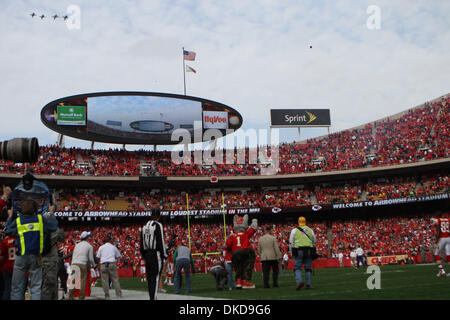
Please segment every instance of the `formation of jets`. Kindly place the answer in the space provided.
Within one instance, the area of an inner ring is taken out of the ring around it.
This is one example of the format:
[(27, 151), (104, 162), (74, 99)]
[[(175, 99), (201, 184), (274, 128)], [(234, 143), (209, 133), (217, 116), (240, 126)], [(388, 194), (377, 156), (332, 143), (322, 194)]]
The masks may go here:
[[(60, 17), (56, 14), (52, 16), (53, 20), (56, 20), (58, 18), (62, 18), (64, 21), (68, 19), (68, 17), (69, 16), (65, 15), (61, 17)], [(34, 12), (29, 15), (33, 18), (38, 15)], [(43, 13), (41, 16), (39, 16), (42, 21), (46, 16)]]

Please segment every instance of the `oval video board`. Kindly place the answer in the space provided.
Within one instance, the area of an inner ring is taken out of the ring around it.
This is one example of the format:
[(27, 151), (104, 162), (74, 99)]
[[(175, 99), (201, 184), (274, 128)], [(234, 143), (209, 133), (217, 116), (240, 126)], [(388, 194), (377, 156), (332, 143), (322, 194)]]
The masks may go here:
[(173, 141), (172, 134), (177, 130), (183, 129), (191, 135), (191, 142), (198, 142), (197, 137), (203, 137), (204, 130), (213, 129), (220, 130), (224, 136), (228, 129), (237, 130), (242, 126), (242, 116), (235, 109), (220, 103), (202, 98), (173, 94), (145, 92), (103, 92), (70, 96), (53, 101), (44, 106), (41, 112), (41, 121), (50, 129), (64, 135), (84, 140), (108, 143), (133, 144), (148, 144), (167, 145), (178, 144), (180, 141)]

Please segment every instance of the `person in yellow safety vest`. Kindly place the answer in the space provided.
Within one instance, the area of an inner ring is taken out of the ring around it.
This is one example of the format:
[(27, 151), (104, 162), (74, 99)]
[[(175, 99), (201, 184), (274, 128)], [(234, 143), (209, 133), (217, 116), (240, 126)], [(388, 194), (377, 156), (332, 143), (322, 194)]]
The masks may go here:
[(22, 202), (21, 210), (15, 218), (12, 209), (8, 211), (8, 218), (6, 222), (6, 234), (10, 236), (15, 236), (15, 241), (16, 253), (12, 279), (11, 284), (11, 300), (25, 300), (26, 272), (29, 271), (30, 296), (32, 300), (40, 300), (42, 279), (42, 269), (41, 258), (44, 248), (45, 236), (50, 233), (57, 230), (58, 224), (56, 217), (52, 214), (47, 218), (43, 218), (41, 214), (37, 214), (38, 210), (37, 202), (32, 199), (27, 199)]
[(316, 242), (316, 238), (313, 230), (307, 226), (305, 217), (299, 217), (298, 222), (298, 227), (292, 229), (289, 240), (289, 246), (291, 254), (294, 259), (294, 274), (297, 285), (295, 290), (300, 290), (304, 285), (302, 267), (304, 266), (305, 271), (306, 289), (312, 289), (311, 283), (312, 269), (312, 248), (314, 248)]

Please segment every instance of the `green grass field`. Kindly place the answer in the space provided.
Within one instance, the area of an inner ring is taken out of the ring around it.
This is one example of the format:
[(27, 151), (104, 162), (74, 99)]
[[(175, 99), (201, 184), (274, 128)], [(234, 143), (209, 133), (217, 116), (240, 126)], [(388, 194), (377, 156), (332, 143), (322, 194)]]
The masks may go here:
[[(252, 281), (256, 284), (256, 289), (248, 290), (216, 291), (213, 277), (208, 274), (194, 274), (192, 278), (190, 295), (201, 297), (211, 297), (225, 299), (256, 300), (391, 300), (433, 300), (450, 299), (450, 277), (436, 278), (437, 268), (435, 264), (423, 264), (421, 265), (391, 265), (381, 267), (381, 289), (368, 289), (366, 283), (370, 275), (366, 273), (367, 268), (330, 268), (314, 270), (312, 281), (314, 289), (296, 291), (293, 270), (288, 270), (279, 276), (279, 288), (263, 288), (262, 276), (261, 272), (254, 273)], [(147, 291), (147, 282), (142, 283), (139, 278), (121, 278), (121, 285), (123, 289)], [(168, 293), (173, 293), (173, 286), (164, 286)], [(448, 265), (443, 266), (449, 271)], [(181, 293), (184, 294), (184, 286)]]

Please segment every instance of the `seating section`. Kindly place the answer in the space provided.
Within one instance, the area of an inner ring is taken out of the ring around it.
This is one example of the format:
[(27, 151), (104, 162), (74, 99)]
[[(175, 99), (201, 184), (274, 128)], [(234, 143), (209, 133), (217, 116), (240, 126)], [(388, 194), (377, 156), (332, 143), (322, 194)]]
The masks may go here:
[[(450, 134), (448, 125), (450, 118), (450, 95), (446, 97), (429, 102), (394, 117), (390, 117), (355, 128), (308, 140), (304, 143), (283, 143), (279, 145), (279, 169), (274, 168), (276, 174), (293, 174), (375, 167), (397, 164), (402, 164), (448, 157), (450, 152)], [(234, 150), (234, 158), (239, 159), (240, 155), (245, 151), (245, 163), (225, 164), (215, 163), (211, 165), (195, 164), (193, 154), (189, 164), (179, 164), (172, 161), (170, 152), (164, 151), (159, 152), (114, 150), (90, 150), (75, 148), (66, 149), (53, 146), (41, 147), (40, 159), (31, 167), (35, 174), (53, 175), (116, 176), (137, 176), (144, 174), (171, 176), (230, 176), (259, 175), (269, 164), (265, 163), (255, 164), (249, 162), (250, 155), (256, 154), (256, 149)], [(0, 161), (0, 173), (24, 173), (24, 165), (14, 164), (9, 161)]]
[[(297, 188), (272, 190), (258, 190), (224, 191), (222, 200), (222, 193), (204, 190), (188, 194), (189, 208), (193, 210), (212, 209), (222, 208), (224, 202), (226, 208), (238, 208), (249, 207), (270, 208), (277, 207), (281, 208), (311, 206), (317, 204), (332, 204), (368, 201), (383, 200), (441, 194), (450, 192), (450, 184), (448, 175), (443, 174), (424, 174), (419, 177), (400, 177), (390, 179), (386, 178), (371, 180), (363, 184), (359, 184), (353, 181), (349, 181), (343, 184), (332, 185), (328, 183), (311, 186), (306, 186), (302, 189)], [(163, 194), (156, 190), (134, 191), (112, 191), (85, 189), (78, 189), (70, 191), (65, 190), (55, 190), (55, 198), (60, 204), (61, 210), (69, 211), (88, 210), (122, 210), (135, 211), (148, 210), (154, 207), (159, 207), (165, 210), (187, 210), (187, 204), (186, 193), (182, 190), (172, 190)]]

